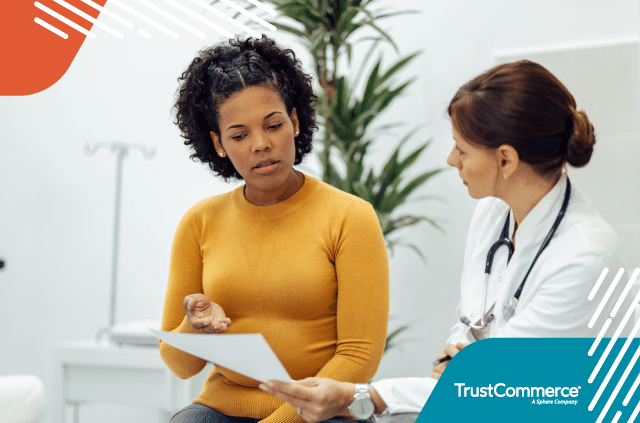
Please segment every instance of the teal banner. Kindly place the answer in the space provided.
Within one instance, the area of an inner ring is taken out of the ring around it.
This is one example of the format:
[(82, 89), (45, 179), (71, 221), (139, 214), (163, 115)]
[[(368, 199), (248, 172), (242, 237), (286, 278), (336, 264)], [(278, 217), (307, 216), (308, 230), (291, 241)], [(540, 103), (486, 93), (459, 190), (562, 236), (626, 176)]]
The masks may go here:
[(417, 423), (444, 422), (456, 417), (476, 423), (487, 422), (534, 422), (629, 423), (636, 421), (640, 408), (640, 364), (636, 363), (640, 354), (640, 338), (603, 339), (598, 342), (594, 339), (517, 339), (493, 338), (474, 343), (465, 348), (452, 359), (417, 419)]

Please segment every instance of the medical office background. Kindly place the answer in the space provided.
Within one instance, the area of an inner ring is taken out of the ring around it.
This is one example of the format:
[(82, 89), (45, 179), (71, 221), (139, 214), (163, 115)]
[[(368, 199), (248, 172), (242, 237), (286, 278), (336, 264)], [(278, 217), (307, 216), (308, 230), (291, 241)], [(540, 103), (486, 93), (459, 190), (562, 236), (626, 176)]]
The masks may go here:
[[(47, 423), (52, 423), (53, 351), (59, 342), (93, 338), (99, 328), (108, 325), (115, 176), (115, 155), (104, 149), (89, 157), (82, 151), (86, 143), (121, 141), (155, 148), (158, 154), (151, 160), (132, 150), (124, 162), (118, 281), (117, 322), (161, 318), (173, 233), (180, 218), (195, 202), (237, 187), (214, 177), (206, 167), (191, 161), (170, 114), (178, 78), (200, 48), (221, 40), (211, 31), (206, 41), (185, 32), (177, 41), (158, 33), (149, 40), (133, 33), (122, 41), (107, 35), (86, 40), (66, 75), (57, 84), (39, 94), (23, 97), (0, 97), (0, 256), (7, 264), (0, 272), (0, 374), (34, 373), (44, 381), (48, 396)], [(420, 50), (424, 51), (402, 74), (418, 77), (410, 90), (384, 118), (389, 122), (400, 120), (423, 127), (405, 151), (428, 139), (433, 140), (414, 172), (444, 166), (453, 143), (445, 106), (461, 84), (498, 62), (526, 57), (546, 63), (569, 87), (595, 123), (599, 138), (591, 164), (585, 169), (571, 172), (574, 183), (592, 200), (621, 237), (630, 267), (640, 267), (640, 68), (639, 64), (640, 4), (639, 0), (401, 0), (382, 0), (379, 5), (421, 12), (387, 20), (384, 25), (398, 44), (401, 56)], [(419, 245), (427, 259), (426, 264), (410, 249), (397, 248), (390, 258), (391, 284), (391, 329), (410, 322), (402, 337), (407, 341), (384, 356), (376, 378), (429, 375), (433, 357), (442, 350), (450, 326), (455, 323), (466, 233), (476, 201), (469, 198), (455, 170), (447, 170), (430, 181), (417, 195), (439, 196), (443, 200), (412, 203), (404, 210), (436, 219), (444, 230), (440, 232), (426, 225), (402, 232), (403, 241)], [(100, 404), (83, 407), (80, 421), (144, 421), (154, 411)], [(267, 34), (296, 51), (308, 71), (311, 63), (303, 47), (290, 37), (278, 32)], [(371, 157), (374, 167), (395, 147), (392, 139), (385, 140)], [(315, 177), (320, 173), (315, 155), (299, 168)], [(398, 57), (392, 48), (385, 48), (386, 64)]]

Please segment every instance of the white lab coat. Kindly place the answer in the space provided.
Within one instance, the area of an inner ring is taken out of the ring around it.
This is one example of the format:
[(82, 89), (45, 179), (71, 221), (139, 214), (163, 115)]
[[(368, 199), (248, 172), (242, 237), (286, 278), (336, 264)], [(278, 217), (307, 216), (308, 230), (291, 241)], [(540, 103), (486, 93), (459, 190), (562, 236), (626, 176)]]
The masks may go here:
[[(507, 322), (503, 317), (502, 306), (516, 291), (556, 218), (563, 202), (567, 178), (564, 173), (559, 181), (522, 221), (516, 232), (514, 253), (507, 267), (508, 249), (503, 246), (496, 252), (489, 280), (486, 310), (495, 304), (493, 311), (495, 318), (484, 335), (488, 337), (596, 337), (624, 289), (628, 278), (622, 278), (592, 328), (587, 326), (616, 273), (623, 265), (620, 255), (620, 244), (613, 230), (573, 184), (567, 211), (554, 236), (533, 267), (527, 279), (514, 316)], [(479, 320), (486, 258), (488, 250), (498, 239), (510, 207), (501, 200), (490, 196), (479, 202), (472, 219), (467, 240), (461, 286), (461, 299), (458, 309), (459, 317), (466, 316), (474, 323)], [(372, 383), (388, 406), (387, 413), (419, 412), (437, 382), (431, 378), (399, 378)], [(467, 326), (459, 322), (452, 327), (446, 344), (467, 343), (477, 341)], [(631, 304), (635, 293), (631, 290), (604, 337), (611, 337)], [(587, 297), (604, 269), (609, 267), (609, 274), (591, 302)], [(631, 319), (619, 336), (628, 336), (635, 320)], [(513, 235), (514, 219), (511, 211), (509, 237)]]

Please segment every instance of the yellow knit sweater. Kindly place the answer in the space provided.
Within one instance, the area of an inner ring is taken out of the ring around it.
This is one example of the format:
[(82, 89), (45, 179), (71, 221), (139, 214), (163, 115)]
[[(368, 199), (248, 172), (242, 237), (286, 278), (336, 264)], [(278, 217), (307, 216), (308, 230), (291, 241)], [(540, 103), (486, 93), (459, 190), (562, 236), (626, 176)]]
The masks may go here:
[[(388, 265), (385, 244), (376, 215), (371, 205), (306, 175), (305, 182), (298, 192), (283, 202), (270, 206), (254, 206), (244, 198), (243, 187), (202, 201), (189, 210), (179, 224), (173, 243), (169, 280), (161, 329), (184, 333), (198, 333), (185, 318), (182, 302), (187, 294), (202, 293), (222, 307), (232, 323), (226, 333), (262, 333), (293, 379), (317, 376), (352, 382), (366, 382), (374, 376), (380, 361), (385, 343), (388, 315)], [(203, 390), (194, 402), (206, 405), (228, 415), (259, 418), (268, 423), (301, 421), (295, 410), (280, 400), (261, 391), (256, 381), (221, 367), (215, 367), (208, 376)], [(180, 378), (191, 377), (203, 369), (205, 361), (160, 342), (160, 353), (167, 366)]]

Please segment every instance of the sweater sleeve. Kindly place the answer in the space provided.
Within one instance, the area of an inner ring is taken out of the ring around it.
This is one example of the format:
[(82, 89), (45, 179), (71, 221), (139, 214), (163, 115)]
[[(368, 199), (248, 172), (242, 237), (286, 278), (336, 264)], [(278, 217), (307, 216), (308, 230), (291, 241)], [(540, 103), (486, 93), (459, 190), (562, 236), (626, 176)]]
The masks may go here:
[[(192, 212), (188, 212), (183, 218), (179, 224), (175, 234), (172, 249), (168, 285), (165, 299), (161, 330), (183, 333), (201, 333), (196, 329), (192, 327), (185, 315), (183, 307), (183, 300), (186, 295), (197, 293), (203, 293), (202, 278), (202, 260), (200, 251), (198, 226)], [(160, 341), (159, 346), (161, 357), (172, 372), (182, 379), (188, 378), (200, 372), (206, 366), (206, 361), (190, 354), (186, 353)]]
[[(326, 363), (316, 376), (355, 383), (363, 383), (369, 381), (375, 374), (383, 354), (386, 338), (389, 303), (389, 273), (387, 252), (385, 243), (378, 219), (371, 205), (356, 199), (345, 211), (339, 225), (334, 229), (335, 265), (338, 288), (337, 315), (337, 348), (334, 357)], [(285, 404), (262, 421), (266, 423), (291, 423), (300, 421), (300, 417), (289, 404)]]

